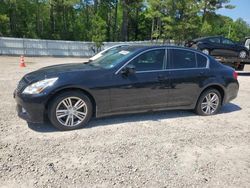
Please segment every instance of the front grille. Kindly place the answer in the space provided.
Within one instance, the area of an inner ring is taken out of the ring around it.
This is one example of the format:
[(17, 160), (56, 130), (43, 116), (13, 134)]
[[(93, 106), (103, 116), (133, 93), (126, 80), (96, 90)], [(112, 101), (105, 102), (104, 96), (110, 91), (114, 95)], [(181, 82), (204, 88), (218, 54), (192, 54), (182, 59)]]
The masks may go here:
[(25, 87), (26, 86), (28, 85), (23, 77), (19, 82), (17, 86), (16, 90), (18, 93), (22, 91)]

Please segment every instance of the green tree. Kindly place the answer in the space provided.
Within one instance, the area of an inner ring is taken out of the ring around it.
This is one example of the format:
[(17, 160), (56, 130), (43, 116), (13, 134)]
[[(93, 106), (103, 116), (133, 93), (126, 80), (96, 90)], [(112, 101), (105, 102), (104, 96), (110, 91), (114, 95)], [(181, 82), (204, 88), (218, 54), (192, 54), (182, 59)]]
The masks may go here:
[(150, 20), (151, 18), (151, 40), (156, 39), (156, 40), (162, 37), (162, 34), (163, 18), (165, 21), (168, 20), (168, 8), (167, 10), (168, 1), (164, 0), (148, 0), (149, 7), (148, 8), (146, 15)]
[(249, 24), (248, 24), (242, 19), (240, 18), (238, 19), (233, 23), (231, 27), (231, 31), (229, 37), (234, 40), (237, 41), (242, 41), (246, 36), (250, 36), (250, 28)]
[(196, 0), (196, 2), (198, 5), (200, 9), (200, 13), (202, 14), (202, 23), (204, 23), (208, 16), (208, 15), (212, 13), (215, 14), (215, 11), (222, 8), (233, 9), (234, 7), (234, 6), (229, 4), (230, 2), (230, 0)]
[(160, 40), (173, 39), (177, 41), (182, 41), (201, 36), (214, 35), (220, 35), (227, 36), (235, 40), (240, 40), (249, 34), (250, 27), (244, 20), (240, 19), (233, 21), (231, 18), (217, 14), (215, 11), (221, 8), (235, 8), (230, 4), (230, 0), (92, 0), (0, 0), (0, 35), (3, 36), (51, 39), (70, 40), (95, 41), (99, 46), (104, 41), (154, 40)]
[(106, 23), (100, 16), (96, 15), (95, 15), (92, 20), (92, 41), (95, 42), (96, 47), (99, 48), (101, 47), (106, 38)]
[(198, 8), (197, 4), (195, 4), (193, 0), (168, 0), (167, 3), (168, 11), (167, 9), (168, 14), (164, 19), (165, 22), (164, 27), (165, 38), (169, 38), (174, 39), (178, 41), (181, 41), (193, 38), (197, 36), (196, 32), (197, 33), (200, 27), (200, 20), (198, 14)]
[(202, 25), (201, 29), (200, 33), (201, 31), (201, 36), (207, 36), (212, 35), (212, 30), (213, 32), (212, 25), (210, 25), (206, 20)]

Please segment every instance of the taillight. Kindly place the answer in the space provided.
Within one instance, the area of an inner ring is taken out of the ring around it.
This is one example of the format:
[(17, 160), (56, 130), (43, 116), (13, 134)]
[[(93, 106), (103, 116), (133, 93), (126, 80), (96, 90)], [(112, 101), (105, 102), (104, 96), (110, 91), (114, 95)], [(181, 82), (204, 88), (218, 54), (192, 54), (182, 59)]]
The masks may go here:
[(235, 70), (233, 73), (234, 80), (235, 78), (237, 81), (238, 75), (238, 74)]

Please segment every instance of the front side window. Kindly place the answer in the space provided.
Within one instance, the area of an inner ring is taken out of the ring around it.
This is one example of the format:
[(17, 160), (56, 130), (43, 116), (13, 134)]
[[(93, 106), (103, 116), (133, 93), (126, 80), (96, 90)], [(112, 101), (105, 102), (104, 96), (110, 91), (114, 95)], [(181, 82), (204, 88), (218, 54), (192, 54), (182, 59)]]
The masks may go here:
[(222, 43), (228, 45), (233, 45), (234, 44), (231, 40), (224, 38), (223, 40), (222, 38)]
[(208, 40), (212, 43), (218, 43), (219, 45), (220, 41), (220, 38), (216, 38), (218, 37), (214, 38), (209, 38)]
[(152, 50), (144, 53), (140, 55), (130, 62), (130, 64), (134, 65), (136, 71), (145, 71), (158, 70), (162, 70), (164, 65), (165, 55), (165, 51), (164, 49), (160, 49), (158, 50)]
[(191, 51), (185, 50), (176, 49), (172, 49), (171, 52), (171, 68), (174, 69), (192, 68), (196, 68), (196, 60), (195, 53)]

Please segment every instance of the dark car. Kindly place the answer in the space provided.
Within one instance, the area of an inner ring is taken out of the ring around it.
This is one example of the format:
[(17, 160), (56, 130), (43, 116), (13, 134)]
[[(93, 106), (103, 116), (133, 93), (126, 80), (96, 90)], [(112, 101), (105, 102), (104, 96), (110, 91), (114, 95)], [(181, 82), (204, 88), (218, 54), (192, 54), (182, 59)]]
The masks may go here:
[(206, 54), (213, 55), (211, 56), (231, 57), (238, 57), (242, 59), (244, 59), (248, 57), (249, 56), (249, 52), (247, 48), (243, 45), (236, 43), (229, 39), (220, 36), (216, 36), (214, 37), (207, 37), (199, 38), (189, 41), (184, 45), (187, 47), (191, 47), (199, 50)]
[(227, 103), (236, 97), (238, 92), (239, 86), (237, 79), (237, 73), (231, 68), (218, 63), (215, 59), (196, 50), (185, 48), (169, 46), (151, 47), (141, 47), (132, 46), (128, 47), (124, 47), (117, 53), (103, 56), (97, 60), (88, 63), (68, 64), (46, 67), (30, 73), (24, 76), (19, 83), (14, 93), (16, 99), (18, 115), (26, 120), (30, 122), (42, 122), (48, 117), (52, 124), (60, 130), (71, 130), (85, 126), (92, 117), (100, 117), (118, 114), (144, 112), (149, 111), (171, 109), (195, 109), (197, 114), (206, 116), (216, 114), (220, 109), (221, 105)]

